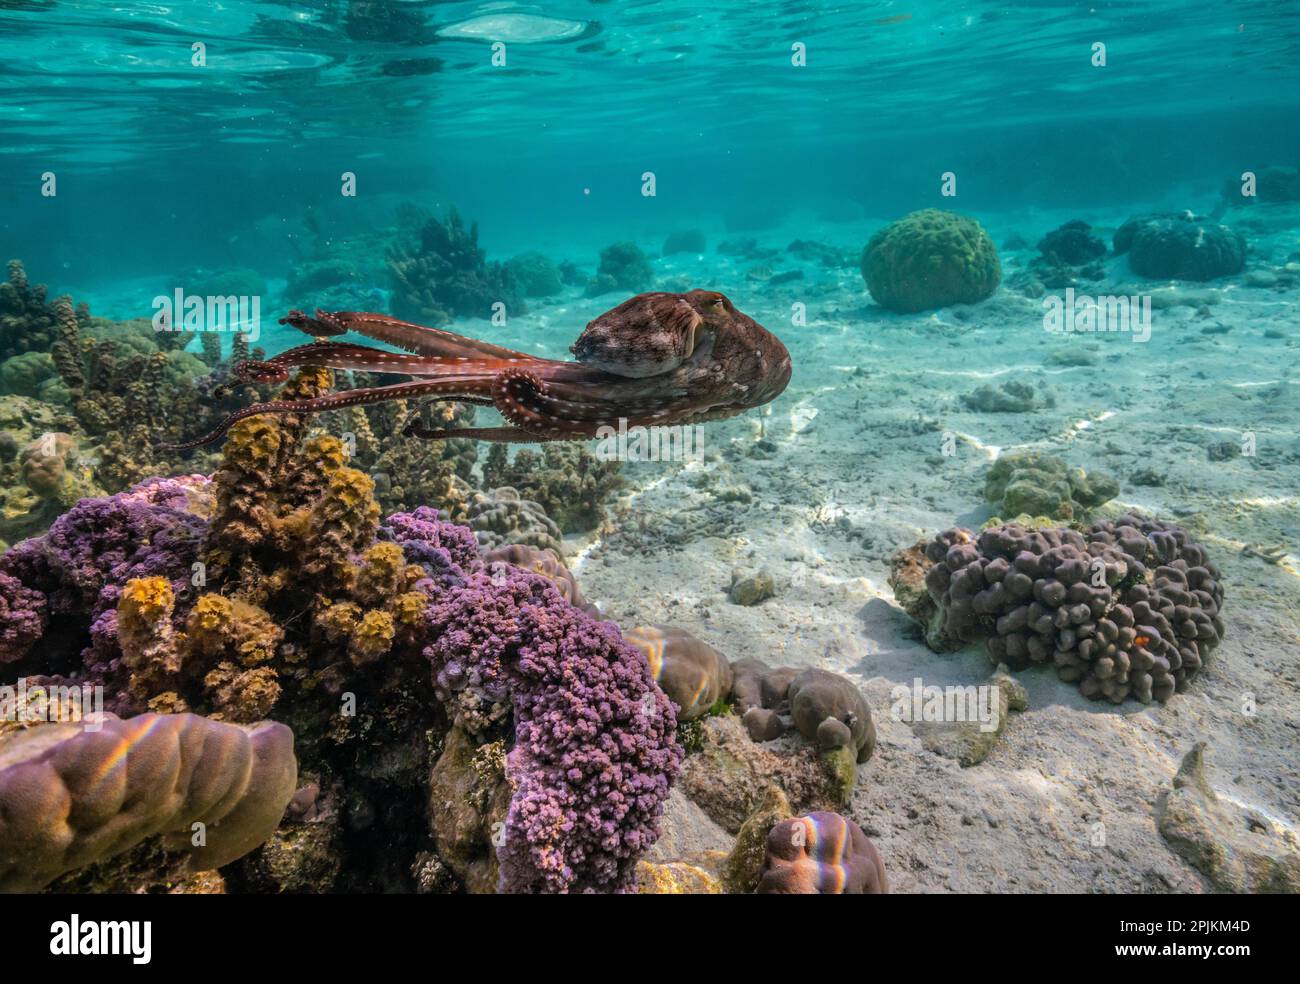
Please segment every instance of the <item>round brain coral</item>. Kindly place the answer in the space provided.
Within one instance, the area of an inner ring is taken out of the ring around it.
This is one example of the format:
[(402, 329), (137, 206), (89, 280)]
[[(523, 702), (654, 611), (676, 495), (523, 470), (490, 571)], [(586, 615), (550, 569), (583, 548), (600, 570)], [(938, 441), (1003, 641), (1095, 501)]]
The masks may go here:
[(865, 248), (861, 262), (862, 273), (873, 299), (881, 306), (900, 313), (910, 313), (962, 303), (974, 303), (990, 297), (1000, 283), (1001, 271), (995, 245), (977, 221), (954, 213), (932, 208), (912, 213), (878, 231)]

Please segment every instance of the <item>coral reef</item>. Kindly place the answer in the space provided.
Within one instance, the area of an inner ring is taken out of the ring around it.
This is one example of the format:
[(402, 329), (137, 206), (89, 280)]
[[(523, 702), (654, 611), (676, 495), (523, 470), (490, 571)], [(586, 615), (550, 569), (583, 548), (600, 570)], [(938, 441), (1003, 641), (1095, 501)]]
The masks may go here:
[(543, 253), (533, 251), (517, 255), (509, 260), (506, 265), (515, 282), (526, 297), (533, 298), (551, 297), (560, 293), (564, 289), (559, 268)]
[(1229, 227), (1189, 212), (1161, 213), (1130, 218), (1114, 233), (1113, 244), (1116, 255), (1128, 253), (1130, 268), (1141, 276), (1158, 279), (1180, 279), (1205, 281), (1241, 272), (1245, 262), (1246, 243), (1242, 235)]
[(618, 461), (603, 461), (581, 444), (550, 443), (543, 446), (541, 453), (525, 448), (509, 458), (505, 444), (493, 444), (483, 467), (484, 483), (495, 488), (505, 486), (515, 489), (523, 499), (536, 501), (564, 533), (582, 532), (596, 528), (605, 518), (607, 504), (615, 492), (624, 485)]
[(613, 244), (601, 251), (597, 272), (587, 285), (586, 295), (593, 297), (616, 291), (634, 294), (644, 291), (652, 286), (654, 279), (654, 271), (650, 261), (635, 243), (624, 241)]
[[(66, 296), (47, 303), (44, 287), (29, 288), (21, 263), (12, 261), (10, 282), (0, 286), (0, 334), (19, 353), (0, 364), (0, 390), (36, 397), (56, 408), (54, 426), (28, 436), (29, 441), (50, 431), (62, 432), (79, 448), (76, 467), (65, 470), (80, 483), (79, 496), (124, 490), (148, 476), (181, 471), (174, 459), (159, 454), (157, 444), (177, 441), (195, 424), (215, 420), (258, 391), (253, 386), (231, 380), (218, 333), (202, 333), (203, 359), (183, 350), (194, 334), (186, 331), (156, 331), (147, 319), (115, 322), (93, 317), (85, 303), (75, 307)], [(21, 533), (40, 532), (52, 517), (44, 506), (35, 506), (19, 525)], [(233, 332), (230, 361), (249, 356), (248, 335)], [(20, 511), (12, 501), (6, 509), (7, 519), (16, 520)], [(72, 492), (67, 489), (61, 504), (68, 505)], [(50, 501), (49, 495), (38, 495), (44, 504)]]
[(1082, 518), (1120, 493), (1118, 481), (1111, 476), (1098, 472), (1087, 473), (1082, 468), (1072, 468), (1061, 458), (1037, 452), (1019, 452), (1001, 455), (991, 466), (985, 477), (984, 497), (1004, 516), (1013, 517), (1025, 514), (1069, 521)]
[(185, 856), (178, 870), (201, 871), (216, 869), (250, 852), (275, 829), (295, 788), (297, 773), (290, 730), (269, 721), (249, 727), (224, 724), (190, 714), (164, 715), (147, 714), (125, 721), (108, 716), (95, 731), (82, 724), (47, 724), (12, 734), (0, 744), (0, 892), (28, 892), (40, 889), (64, 873), (112, 858), (152, 838), (160, 838), (162, 849)]
[(520, 287), (508, 266), (487, 260), (484, 252), (478, 245), (478, 228), (475, 222), (467, 230), (458, 212), (452, 207), (443, 221), (430, 216), (413, 238), (394, 244), (389, 259), (393, 282), (392, 310), (397, 317), (431, 326), (445, 325), (455, 317), (492, 318), (494, 304), (501, 303), (507, 315), (524, 314), (527, 310)]
[[(250, 417), (233, 427), (214, 478), (152, 479), (128, 493), (80, 502), (41, 536), (0, 555), (6, 602), (0, 616), (4, 678), (27, 676), (43, 685), (90, 684), (104, 687), (106, 704), (113, 713), (194, 712), (211, 724), (276, 719), (291, 729), (306, 781), (265, 850), (225, 870), (227, 884), (248, 891), (411, 888), (413, 883), (506, 891), (610, 891), (630, 888), (634, 864), (656, 837), (656, 823), (681, 755), (672, 706), (655, 686), (644, 657), (609, 624), (570, 604), (560, 587), (573, 579), (558, 563), (544, 572), (481, 558), (472, 531), (444, 522), (429, 506), (381, 519), (370, 478), (348, 465), (341, 440), (327, 435), (307, 436), (300, 417)], [(434, 798), (473, 794), (478, 825), (438, 815), (426, 834), (416, 821)], [(303, 370), (285, 386), (285, 399), (324, 393), (331, 381), (328, 370)], [(0, 816), (14, 812), (0, 792)]]
[(977, 221), (954, 213), (932, 209), (912, 213), (878, 231), (868, 243), (861, 256), (861, 268), (867, 287), (876, 303), (892, 311), (910, 313), (957, 304), (975, 303), (991, 296), (1001, 280), (1001, 269), (995, 246)]
[(54, 305), (47, 300), (47, 289), (44, 284), (31, 285), (21, 260), (13, 259), (8, 262), (8, 280), (0, 284), (0, 363), (22, 353), (48, 353), (61, 335)]
[(471, 494), (467, 507), (467, 524), (474, 533), (480, 547), (488, 550), (510, 545), (524, 545), (551, 551), (559, 560), (564, 558), (561, 530), (539, 503), (522, 497), (516, 489), (507, 486)]
[(670, 626), (643, 626), (624, 630), (624, 638), (645, 653), (654, 680), (677, 708), (678, 722), (693, 721), (703, 716), (721, 700), (725, 700), (732, 687), (732, 669), (725, 656), (684, 629)]
[(1219, 613), (1224, 599), (1217, 568), (1180, 527), (1132, 515), (1095, 524), (1084, 532), (1061, 528), (1028, 529), (1015, 523), (985, 529), (977, 537), (962, 528), (942, 531), (924, 545), (930, 565), (924, 580), (937, 610), (926, 632), (964, 643), (984, 638), (991, 661), (1017, 669), (1036, 664), (1054, 664), (1061, 679), (1077, 683), (1084, 696), (1120, 703), (1131, 695), (1144, 702), (1165, 702), (1177, 691), (1183, 693), (1225, 633)]
[(777, 823), (768, 834), (766, 855), (756, 890), (759, 894), (888, 894), (888, 882), (880, 852), (856, 824), (839, 814), (830, 812), (815, 812)]

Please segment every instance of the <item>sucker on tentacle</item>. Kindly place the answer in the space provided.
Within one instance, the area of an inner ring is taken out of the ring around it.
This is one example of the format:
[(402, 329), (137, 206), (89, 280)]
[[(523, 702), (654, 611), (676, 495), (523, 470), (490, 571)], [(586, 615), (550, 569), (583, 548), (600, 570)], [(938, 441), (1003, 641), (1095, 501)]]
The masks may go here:
[[(519, 443), (590, 439), (603, 426), (668, 426), (723, 419), (768, 402), (782, 393), (791, 375), (790, 355), (779, 339), (738, 310), (719, 292), (693, 290), (683, 294), (656, 292), (638, 295), (591, 321), (572, 347), (577, 363), (541, 358), (482, 341), (372, 313), (316, 311), (314, 318), (295, 310), (280, 320), (317, 338), (264, 361), (240, 362), (234, 375), (249, 382), (284, 382), (291, 368), (308, 366), (409, 375), (414, 381), (334, 393), (306, 400), (259, 403), (230, 414), (205, 436), (168, 449), (187, 450), (218, 440), (235, 422), (260, 414), (309, 414), (394, 400), (427, 399), (495, 406), (509, 427), (428, 429), (416, 422), (406, 426), (406, 434), (433, 440), (460, 438)], [(405, 350), (399, 353), (328, 339), (350, 331)]]

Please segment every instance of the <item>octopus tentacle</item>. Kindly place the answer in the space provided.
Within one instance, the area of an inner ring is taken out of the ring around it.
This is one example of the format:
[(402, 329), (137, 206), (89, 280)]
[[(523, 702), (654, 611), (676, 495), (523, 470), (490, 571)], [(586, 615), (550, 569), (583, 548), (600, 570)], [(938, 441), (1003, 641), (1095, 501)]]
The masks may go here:
[(402, 321), (383, 314), (364, 312), (328, 312), (318, 309), (313, 318), (298, 310), (292, 310), (280, 323), (290, 325), (314, 336), (333, 336), (352, 331), (369, 338), (390, 344), (411, 354), (471, 359), (498, 359), (532, 361), (535, 357), (513, 350), (443, 330)]
[(409, 383), (342, 391), (300, 401), (275, 401), (251, 405), (227, 415), (213, 430), (197, 439), (179, 444), (160, 444), (160, 450), (173, 451), (189, 450), (213, 442), (225, 434), (233, 425), (246, 418), (263, 414), (314, 414), (347, 407), (368, 405), (393, 400), (432, 397), (439, 400), (482, 399), (484, 389), (482, 380), (469, 383), (462, 378), (417, 381)]
[(503, 443), (539, 443), (548, 441), (565, 440), (567, 436), (542, 436), (514, 427), (429, 429), (412, 423), (403, 431), (406, 435), (426, 440), (470, 439)]
[(289, 367), (318, 366), (341, 370), (356, 370), (444, 378), (455, 376), (491, 375), (514, 362), (485, 359), (471, 360), (455, 357), (424, 356), (390, 352), (348, 343), (316, 342), (294, 348), (265, 361), (243, 360), (233, 369), (237, 377), (253, 382), (273, 382), (287, 380)]
[(556, 411), (553, 400), (548, 400), (544, 395), (545, 384), (534, 372), (512, 367), (500, 373), (492, 383), (492, 396), (496, 407), (506, 421), (518, 428), (537, 435), (584, 433), (593, 428), (590, 422), (576, 419)]

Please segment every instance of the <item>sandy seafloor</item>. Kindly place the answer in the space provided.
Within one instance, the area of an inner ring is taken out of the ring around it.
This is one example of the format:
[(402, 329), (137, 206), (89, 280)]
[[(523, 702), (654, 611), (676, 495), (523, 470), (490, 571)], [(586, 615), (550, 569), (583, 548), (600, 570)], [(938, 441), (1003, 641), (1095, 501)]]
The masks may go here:
[[(1202, 891), (1203, 879), (1165, 845), (1153, 816), (1154, 805), (1194, 741), (1208, 741), (1209, 777), (1220, 795), (1293, 830), (1300, 812), (1300, 388), (1300, 291), (1241, 287), (1242, 278), (1176, 287), (1202, 304), (1155, 309), (1145, 345), (1124, 336), (1053, 335), (1044, 330), (1042, 305), (1005, 289), (985, 304), (912, 317), (887, 313), (872, 303), (857, 269), (830, 271), (784, 257), (764, 262), (776, 272), (801, 267), (806, 279), (774, 288), (746, 280), (747, 264), (711, 253), (658, 259), (658, 273), (720, 290), (785, 341), (795, 363), (792, 382), (770, 410), (708, 427), (701, 463), (627, 465), (631, 486), (604, 535), (571, 542), (582, 589), (622, 625), (669, 623), (686, 627), (733, 658), (754, 656), (774, 664), (823, 667), (849, 675), (867, 694), (881, 736), (878, 751), (860, 771), (850, 813), (883, 850), (895, 891)], [(968, 769), (924, 749), (909, 724), (890, 720), (891, 689), (920, 677), (926, 685), (983, 684), (992, 668), (981, 646), (948, 656), (930, 653), (896, 604), (886, 580), (893, 551), (952, 524), (977, 526), (992, 514), (982, 495), (984, 471), (999, 449), (1040, 449), (1120, 478), (1122, 493), (1100, 515), (1116, 515), (1134, 507), (1191, 525), (1224, 572), (1227, 637), (1204, 672), (1167, 705), (1091, 703), (1049, 669), (1021, 672), (1031, 709), (1013, 716), (988, 759)], [(1008, 414), (970, 412), (957, 399), (980, 384), (1012, 379), (1044, 384), (1055, 397), (1056, 408)], [(751, 573), (765, 566), (777, 577), (778, 595), (752, 608), (732, 604), (727, 594), (733, 570)], [(541, 310), (562, 349), (605, 304), (584, 300)], [(1251, 266), (1282, 265), (1300, 246), (1300, 223), (1255, 245)], [(1241, 440), (1243, 430), (1256, 434), (1256, 455), (1212, 463), (1206, 445)], [(1095, 367), (1045, 367), (1049, 353), (1078, 346), (1097, 348)], [(998, 241), (1017, 230), (1031, 243), (1055, 225), (989, 226)], [(1128, 476), (1146, 467), (1164, 476), (1164, 487), (1137, 487)], [(755, 234), (761, 243), (783, 249), (797, 229)], [(1031, 249), (1002, 256), (1009, 276), (1034, 254)], [(807, 327), (789, 325), (790, 304), (807, 303)], [(1134, 283), (1121, 257), (1109, 262), (1115, 282)], [(1277, 565), (1252, 554), (1248, 547), (1286, 550)], [(958, 435), (956, 455), (940, 454), (944, 431)], [(1098, 821), (1105, 825), (1105, 848), (1093, 847)], [(1255, 695), (1256, 715), (1240, 712), (1247, 694)], [(776, 450), (761, 451), (760, 424)]]
[[(1120, 257), (1107, 259), (1109, 280), (1094, 293), (1150, 292), (1157, 297), (1150, 342), (1137, 344), (1127, 335), (1052, 335), (1043, 328), (1043, 307), (1004, 283), (1031, 259), (1039, 236), (1071, 217), (1088, 218), (1105, 239), (1125, 214), (980, 216), (1000, 247), (1015, 233), (1031, 245), (1002, 252), (1004, 284), (987, 303), (918, 315), (894, 315), (872, 304), (857, 268), (827, 269), (784, 253), (791, 239), (814, 238), (858, 251), (879, 222), (818, 228), (819, 236), (797, 223), (753, 233), (711, 233), (706, 253), (657, 258), (658, 289), (717, 288), (787, 343), (795, 368), (789, 388), (770, 408), (707, 427), (702, 462), (625, 465), (629, 484), (603, 530), (565, 542), (585, 594), (623, 627), (660, 622), (685, 627), (733, 658), (753, 656), (775, 665), (819, 666), (846, 674), (865, 691), (879, 730), (879, 749), (862, 768), (849, 812), (883, 851), (895, 892), (1197, 892), (1210, 886), (1159, 834), (1152, 811), (1193, 742), (1206, 741), (1209, 779), (1222, 798), (1295, 834), (1300, 810), (1300, 415), (1300, 288), (1250, 286), (1242, 275), (1206, 284), (1142, 284)], [(890, 719), (891, 691), (897, 685), (985, 684), (992, 668), (981, 646), (945, 656), (928, 651), (886, 584), (892, 552), (951, 525), (977, 527), (993, 513), (982, 496), (984, 471), (1000, 450), (1039, 449), (1120, 478), (1121, 495), (1097, 514), (1105, 518), (1135, 508), (1188, 525), (1223, 570), (1227, 636), (1204, 671), (1166, 706), (1088, 701), (1049, 668), (1021, 672), (1031, 709), (1011, 717), (987, 760), (968, 768), (925, 749), (909, 724)], [(617, 294), (589, 300), (572, 289), (501, 329), (466, 321), (457, 330), (560, 359), (586, 322), (622, 299)], [(1300, 214), (1259, 206), (1224, 217), (1241, 223), (1253, 246), (1247, 270), (1273, 270), (1300, 259)], [(976, 413), (958, 399), (981, 384), (1010, 380), (1046, 387), (1056, 406), (1027, 413)], [(765, 568), (776, 577), (777, 595), (752, 608), (728, 599), (732, 574)], [(718, 239), (748, 237), (782, 252), (776, 259), (749, 261), (717, 254)], [(1207, 445), (1240, 441), (1245, 430), (1255, 433), (1257, 455), (1211, 462)], [(1048, 363), (1051, 352), (1094, 349), (1096, 365), (1071, 367)], [(802, 269), (804, 278), (775, 287), (746, 275), (760, 264), (777, 273)], [(1144, 468), (1163, 476), (1164, 486), (1137, 486), (1129, 479)], [(790, 325), (793, 303), (806, 304), (807, 325)], [(956, 455), (941, 454), (944, 432), (957, 435)], [(1105, 847), (1093, 846), (1098, 822), (1105, 826)], [(1252, 695), (1257, 713), (1241, 712)]]

